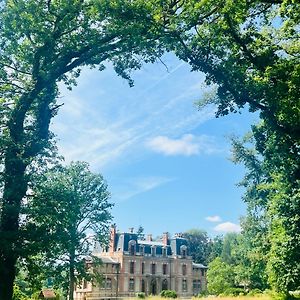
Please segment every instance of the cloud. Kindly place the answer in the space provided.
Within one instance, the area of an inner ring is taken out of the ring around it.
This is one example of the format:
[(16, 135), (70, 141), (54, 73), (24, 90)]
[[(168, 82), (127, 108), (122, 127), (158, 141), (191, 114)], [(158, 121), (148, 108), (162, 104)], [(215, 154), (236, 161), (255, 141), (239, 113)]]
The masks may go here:
[(223, 220), (219, 217), (221, 216), (216, 215), (214, 216), (207, 216), (205, 219), (210, 222), (220, 222)]
[(240, 232), (241, 230), (241, 229), (240, 225), (230, 222), (223, 222), (225, 223), (218, 224), (218, 225), (214, 227), (214, 230), (218, 232)]
[[(147, 65), (138, 75), (135, 80), (135, 88), (130, 89), (124, 81), (114, 75), (112, 68), (108, 66), (107, 70), (103, 72), (84, 69), (79, 80), (79, 85), (71, 92), (60, 86), (61, 97), (60, 101), (65, 103), (57, 117), (52, 122), (51, 129), (58, 137), (58, 147), (61, 154), (65, 156), (66, 162), (73, 160), (84, 160), (89, 162), (94, 170), (103, 170), (117, 164), (122, 164), (141, 159), (146, 153), (144, 148), (148, 141), (162, 137), (173, 141), (170, 137), (179, 136), (191, 131), (214, 117), (215, 108), (207, 107), (198, 112), (193, 104), (202, 92), (200, 87), (195, 88), (196, 83), (203, 82), (204, 76), (199, 73), (190, 73), (188, 66), (176, 60), (168, 74), (164, 69), (158, 70), (151, 65)], [(182, 142), (182, 150), (187, 155), (195, 155), (201, 153), (216, 152), (216, 148), (212, 137), (185, 135)], [(186, 75), (188, 79), (187, 83), (182, 80)]]
[(113, 193), (113, 198), (117, 200), (118, 202), (127, 200), (128, 199), (132, 197), (150, 190), (152, 190), (158, 187), (173, 181), (177, 179), (173, 178), (163, 177), (157, 176), (152, 176), (148, 177), (144, 177), (132, 178), (126, 181), (126, 185), (117, 187), (115, 191)]
[(146, 146), (147, 146), (154, 151), (168, 156), (175, 155), (182, 155), (186, 156), (197, 155), (202, 153), (209, 154), (219, 151), (215, 145), (213, 137), (205, 135), (199, 136), (195, 136), (191, 134), (184, 134), (181, 138), (177, 139), (172, 139), (168, 137), (164, 136), (157, 136), (147, 141)]

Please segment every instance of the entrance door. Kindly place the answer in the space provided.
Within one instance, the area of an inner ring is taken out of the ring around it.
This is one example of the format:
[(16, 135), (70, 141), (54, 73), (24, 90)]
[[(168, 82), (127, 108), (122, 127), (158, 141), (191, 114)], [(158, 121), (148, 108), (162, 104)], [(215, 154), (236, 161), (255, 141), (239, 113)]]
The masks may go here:
[(152, 295), (156, 295), (157, 293), (157, 286), (156, 281), (154, 278), (151, 282), (151, 287), (150, 285), (151, 289), (151, 293)]
[(162, 282), (162, 290), (168, 290), (168, 283), (167, 279), (164, 279)]
[(141, 281), (141, 291), (145, 293), (146, 292), (145, 285), (145, 281), (143, 278)]

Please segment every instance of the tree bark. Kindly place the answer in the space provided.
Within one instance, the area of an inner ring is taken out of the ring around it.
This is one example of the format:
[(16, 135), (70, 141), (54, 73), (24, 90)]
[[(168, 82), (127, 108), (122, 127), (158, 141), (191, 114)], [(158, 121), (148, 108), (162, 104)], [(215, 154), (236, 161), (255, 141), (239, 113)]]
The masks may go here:
[(0, 238), (1, 242), (0, 249), (0, 300), (11, 300), (13, 293), (13, 285), (16, 272), (16, 267), (15, 267), (18, 256), (18, 241), (19, 217), (21, 201), (26, 192), (27, 186), (25, 175), (25, 170), (26, 166), (19, 157), (17, 147), (6, 153), (5, 168), (5, 182), (2, 207), (0, 229)]
[(75, 280), (75, 250), (72, 249), (72, 253), (70, 253), (70, 258), (69, 275), (69, 300), (74, 300), (74, 296)]

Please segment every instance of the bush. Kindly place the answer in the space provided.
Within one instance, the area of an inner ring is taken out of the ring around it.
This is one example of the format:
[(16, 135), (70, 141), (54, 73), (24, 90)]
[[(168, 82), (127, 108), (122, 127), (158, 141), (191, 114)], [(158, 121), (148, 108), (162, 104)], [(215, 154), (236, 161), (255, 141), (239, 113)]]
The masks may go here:
[(136, 297), (140, 299), (145, 299), (145, 293), (143, 292), (138, 292), (137, 294), (136, 292)]
[(20, 286), (14, 285), (13, 294), (12, 300), (29, 300), (29, 299), (26, 294), (23, 293), (19, 287)]
[(160, 296), (166, 298), (177, 298), (177, 294), (176, 291), (172, 290), (163, 290), (162, 292), (161, 290)]
[(251, 290), (250, 290), (248, 294), (249, 296), (253, 296), (257, 295), (262, 294), (262, 291), (260, 289), (256, 288), (255, 288)]
[(226, 296), (234, 296), (245, 295), (245, 293), (244, 289), (240, 288), (227, 288), (222, 294)]

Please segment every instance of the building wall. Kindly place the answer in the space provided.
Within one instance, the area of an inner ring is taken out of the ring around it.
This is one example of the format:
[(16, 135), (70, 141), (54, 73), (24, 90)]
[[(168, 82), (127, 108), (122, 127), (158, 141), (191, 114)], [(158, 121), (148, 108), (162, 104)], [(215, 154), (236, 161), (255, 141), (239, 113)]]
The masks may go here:
[[(114, 228), (111, 233), (111, 240), (109, 249), (94, 254), (102, 259), (103, 263), (98, 270), (103, 276), (102, 283), (86, 283), (78, 285), (74, 292), (74, 300), (92, 300), (109, 299), (119, 297), (135, 297), (137, 292), (143, 292), (147, 295), (154, 294), (158, 294), (164, 289), (168, 289), (175, 290), (180, 297), (190, 297), (197, 294), (206, 289), (206, 267), (199, 264), (194, 264), (191, 257), (180, 251), (181, 247), (185, 247), (183, 239), (179, 239), (178, 245), (176, 238), (169, 242), (166, 235), (161, 244), (157, 243), (157, 247), (161, 247), (159, 254), (150, 252), (149, 245), (156, 245), (149, 239), (148, 253), (136, 251), (132, 252), (130, 248), (130, 244), (135, 235), (132, 233), (125, 233), (118, 237)], [(162, 249), (168, 247), (167, 251), (163, 253)], [(137, 244), (135, 249), (139, 249), (140, 245)]]

